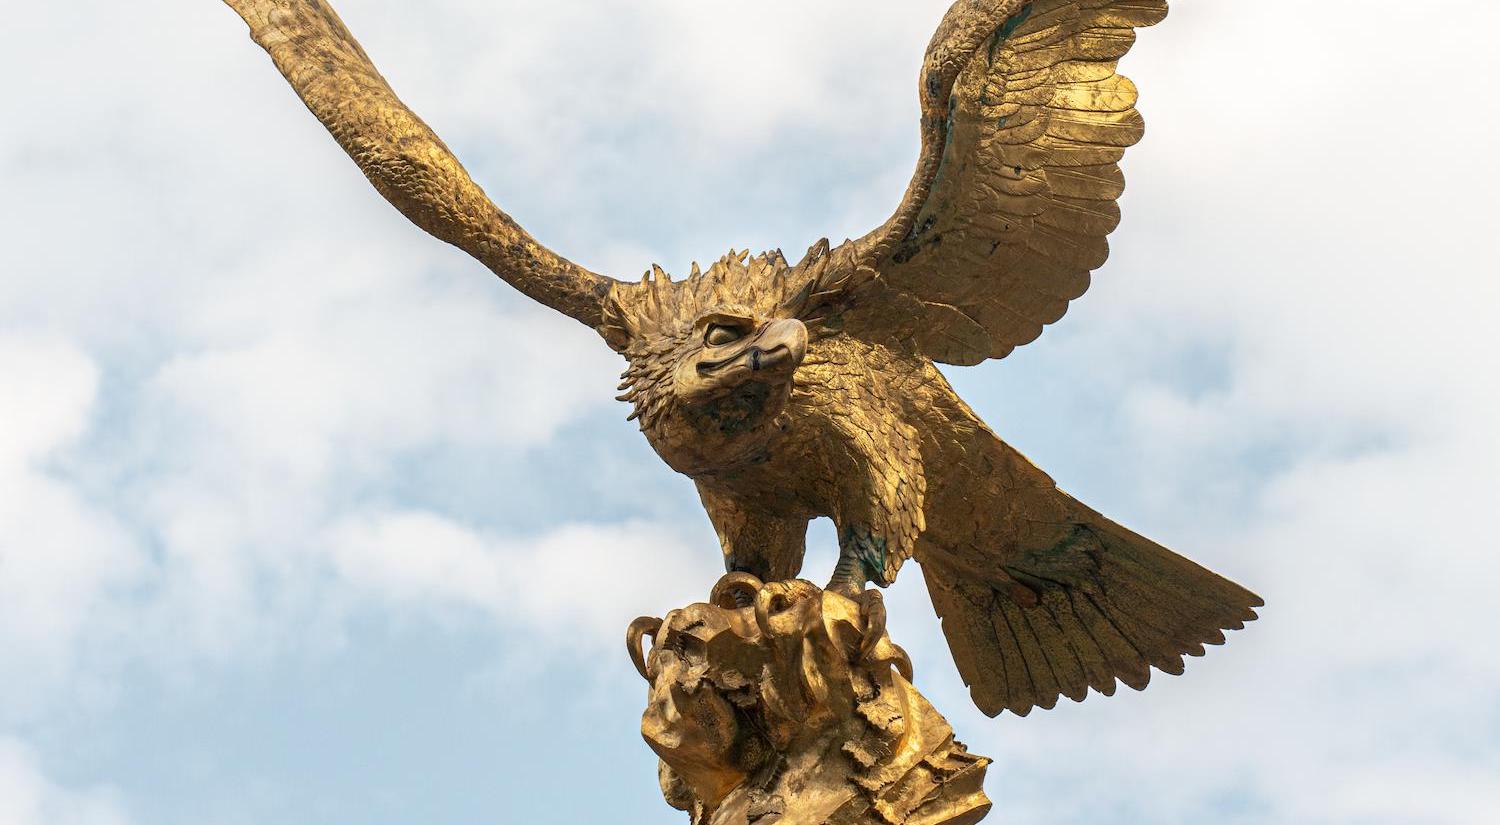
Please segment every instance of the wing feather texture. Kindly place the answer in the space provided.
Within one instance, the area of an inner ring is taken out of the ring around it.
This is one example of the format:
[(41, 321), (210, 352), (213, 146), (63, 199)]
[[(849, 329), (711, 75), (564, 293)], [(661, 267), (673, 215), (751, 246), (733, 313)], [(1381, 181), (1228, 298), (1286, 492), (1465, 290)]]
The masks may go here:
[(444, 143), (414, 112), (404, 105), (326, 0), (225, 0), (245, 20), (256, 43), (263, 47), (292, 87), (384, 198), (424, 231), (467, 252), (525, 295), (595, 328), (602, 322), (603, 301), (615, 281), (582, 268), (541, 245), (487, 197)]
[(929, 487), (928, 531), (918, 544), (917, 556), (955, 660), (977, 706), (991, 716), (1005, 710), (1024, 716), (1035, 707), (1051, 709), (1061, 695), (1082, 702), (1090, 689), (1112, 696), (1117, 680), (1136, 690), (1146, 688), (1152, 667), (1176, 676), (1184, 671), (1184, 656), (1202, 656), (1206, 646), (1225, 642), (1224, 630), (1241, 629), (1264, 602), (1252, 592), (1117, 524), (1059, 490), (1051, 478), (973, 418), (968, 437), (948, 459), (965, 470), (958, 485), (936, 476)]
[[(855, 304), (848, 314), (849, 332), (866, 337), (909, 336), (923, 353), (945, 363), (968, 364), (1003, 357), (1063, 316), (1070, 301), (1082, 295), (1109, 252), (1106, 238), (1120, 222), (1117, 200), (1125, 187), (1118, 161), (1145, 133), (1134, 84), (1115, 69), (1134, 43), (1136, 28), (1152, 25), (1167, 16), (1166, 0), (959, 0), (948, 13), (929, 48), (919, 91), (923, 113), (921, 158), (905, 197), (890, 221), (856, 243), (889, 289)], [(916, 298), (920, 304), (882, 299), (894, 290)]]

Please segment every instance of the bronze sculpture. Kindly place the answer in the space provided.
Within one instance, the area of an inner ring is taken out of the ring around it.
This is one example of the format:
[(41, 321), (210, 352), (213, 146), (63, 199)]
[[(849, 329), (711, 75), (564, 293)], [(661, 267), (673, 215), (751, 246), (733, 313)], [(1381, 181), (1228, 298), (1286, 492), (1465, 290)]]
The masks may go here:
[(868, 581), (887, 586), (908, 557), (918, 559), (956, 662), (977, 706), (989, 715), (1051, 707), (1064, 695), (1081, 702), (1090, 688), (1112, 695), (1117, 679), (1141, 690), (1154, 667), (1170, 673), (1256, 616), (1257, 596), (1109, 520), (1058, 490), (1050, 478), (994, 435), (953, 391), (933, 362), (964, 365), (1004, 356), (1061, 317), (1105, 259), (1123, 182), (1117, 161), (1143, 135), (1134, 86), (1114, 70), (1136, 33), (1166, 16), (1165, 0), (958, 0), (944, 18), (928, 49), (920, 83), (922, 152), (905, 197), (885, 225), (836, 247), (822, 240), (794, 266), (779, 253), (732, 253), (676, 282), (656, 267), (636, 284), (590, 272), (540, 245), (488, 199), (437, 136), (402, 104), (325, 0), (229, 0), (292, 86), (384, 197), (424, 230), (468, 252), (525, 294), (594, 328), (630, 363), (622, 389), (652, 446), (672, 468), (692, 477), (720, 538), (727, 568), (773, 582), (794, 578), (801, 567), (806, 527), (813, 517), (830, 516), (838, 526), (842, 554), (828, 589), (855, 597)]

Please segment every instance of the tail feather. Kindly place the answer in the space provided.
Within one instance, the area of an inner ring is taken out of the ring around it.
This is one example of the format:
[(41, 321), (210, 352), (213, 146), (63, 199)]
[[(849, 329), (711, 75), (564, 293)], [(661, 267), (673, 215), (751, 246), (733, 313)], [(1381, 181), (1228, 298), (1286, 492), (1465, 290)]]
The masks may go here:
[[(1082, 702), (1090, 689), (1111, 696), (1117, 680), (1138, 691), (1148, 686), (1152, 667), (1175, 676), (1185, 670), (1184, 656), (1203, 656), (1206, 646), (1225, 642), (1224, 630), (1241, 629), (1264, 603), (1255, 594), (1104, 518), (1056, 490), (1072, 519), (1036, 546), (1016, 547), (1014, 542), (986, 568), (931, 547), (921, 557), (932, 600), (960, 671), (980, 709), (992, 717), (1005, 709), (1024, 717), (1033, 707), (1052, 708), (1061, 695)], [(1028, 545), (1049, 534), (1032, 526), (1022, 532)]]

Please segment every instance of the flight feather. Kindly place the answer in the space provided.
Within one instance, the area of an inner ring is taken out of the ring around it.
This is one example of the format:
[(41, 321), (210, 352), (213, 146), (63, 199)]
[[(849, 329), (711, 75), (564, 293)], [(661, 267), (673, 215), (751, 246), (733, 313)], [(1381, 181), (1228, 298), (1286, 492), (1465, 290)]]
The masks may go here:
[(922, 115), (922, 147), (916, 171), (901, 204), (886, 223), (856, 242), (866, 262), (881, 274), (886, 294), (904, 292), (919, 303), (898, 302), (876, 295), (858, 300), (848, 314), (849, 332), (879, 340), (894, 330), (917, 329), (913, 339), (925, 355), (946, 363), (969, 364), (1000, 357), (1034, 339), (1089, 287), (1091, 274), (1108, 256), (1107, 237), (1119, 223), (1118, 199), (1125, 184), (1118, 164), (1126, 148), (1140, 140), (1144, 130), (1134, 85), (1115, 68), (1135, 41), (1135, 29), (1156, 23), (1167, 15), (1166, 0), (965, 0), (952, 6), (930, 45), (919, 86)]

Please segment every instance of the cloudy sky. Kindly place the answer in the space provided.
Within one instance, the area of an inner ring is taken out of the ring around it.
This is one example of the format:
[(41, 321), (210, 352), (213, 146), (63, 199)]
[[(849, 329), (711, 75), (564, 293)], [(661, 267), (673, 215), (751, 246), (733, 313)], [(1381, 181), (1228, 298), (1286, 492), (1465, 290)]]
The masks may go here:
[[(532, 305), (459, 253), (419, 233), (373, 193), (220, 2), (79, 0), (8, 8), (0, 46), (0, 825), (105, 825), (681, 822), (657, 793), (654, 760), (636, 733), (644, 692), (619, 643), (628, 620), (706, 596), (719, 552), (689, 483), (660, 465), (611, 396), (621, 364), (588, 329)], [(1495, 262), (1495, 5), (1484, 1), (1183, 0), (1127, 60), (1151, 129), (1125, 162), (1131, 183), (1111, 262), (1062, 324), (1003, 362), (947, 372), (989, 423), (1088, 503), (1261, 592), (1264, 619), (1147, 691), (991, 721), (970, 708), (916, 575), (891, 591), (894, 635), (915, 654), (918, 680), (974, 750), (997, 758), (988, 781), (997, 823), (1481, 823), (1500, 806), (1500, 665), (1491, 628), (1500, 567), (1489, 518), (1500, 506)], [(551, 246), (593, 268), (628, 278), (655, 261), (678, 273), (735, 247), (802, 249), (820, 236), (856, 236), (889, 214), (915, 159), (915, 77), (922, 49), (947, 2), (592, 0), (338, 0), (337, 7), (402, 96), (446, 138), (493, 197)], [(817, 579), (832, 565), (832, 529), (817, 524), (808, 565)]]

